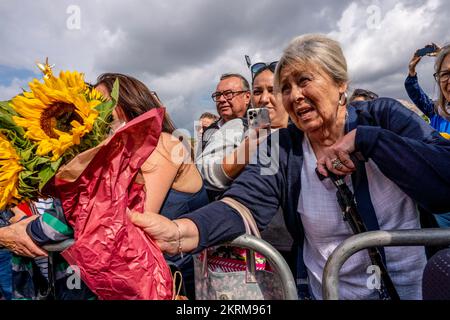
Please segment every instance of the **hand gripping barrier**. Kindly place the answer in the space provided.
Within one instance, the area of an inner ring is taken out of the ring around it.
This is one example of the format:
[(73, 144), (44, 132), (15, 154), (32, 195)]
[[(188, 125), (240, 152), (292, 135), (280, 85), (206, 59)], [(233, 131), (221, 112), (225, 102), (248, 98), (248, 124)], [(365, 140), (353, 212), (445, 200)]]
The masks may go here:
[[(253, 236), (245, 234), (228, 243), (230, 245), (256, 251), (266, 257), (270, 263), (273, 269), (280, 277), (286, 301), (287, 300), (298, 300), (296, 285), (291, 271), (285, 260), (275, 248), (265, 241)], [(60, 243), (43, 246), (43, 249), (49, 252), (49, 277), (51, 272), (53, 278), (52, 265), (53, 265), (52, 256), (54, 252), (59, 252), (63, 251), (69, 247), (74, 243), (74, 239), (69, 239)]]

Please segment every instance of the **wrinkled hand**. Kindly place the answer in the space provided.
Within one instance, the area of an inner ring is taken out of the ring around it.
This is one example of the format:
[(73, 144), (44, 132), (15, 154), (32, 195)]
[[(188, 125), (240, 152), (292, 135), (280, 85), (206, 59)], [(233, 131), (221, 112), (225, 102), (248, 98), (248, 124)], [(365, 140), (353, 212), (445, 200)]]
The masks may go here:
[(36, 215), (26, 219), (20, 221), (2, 229), (1, 231), (0, 242), (2, 245), (17, 255), (30, 257), (47, 256), (47, 253), (38, 247), (31, 239), (28, 235), (26, 231), (27, 225), (32, 221), (40, 217)]
[(170, 254), (178, 254), (178, 229), (175, 223), (167, 218), (159, 214), (155, 213), (148, 212), (144, 213), (134, 212), (128, 212), (128, 216), (133, 224), (139, 227), (154, 240), (163, 252)]
[(409, 75), (411, 76), (415, 76), (416, 74), (416, 68), (417, 64), (421, 61), (422, 57), (416, 55), (416, 52), (413, 57), (411, 59), (409, 65)]
[(356, 170), (355, 165), (349, 156), (355, 151), (355, 146), (356, 128), (347, 134), (325, 150), (325, 155), (318, 159), (317, 164), (318, 171), (324, 176), (328, 176), (327, 169), (337, 175), (347, 175), (351, 173)]

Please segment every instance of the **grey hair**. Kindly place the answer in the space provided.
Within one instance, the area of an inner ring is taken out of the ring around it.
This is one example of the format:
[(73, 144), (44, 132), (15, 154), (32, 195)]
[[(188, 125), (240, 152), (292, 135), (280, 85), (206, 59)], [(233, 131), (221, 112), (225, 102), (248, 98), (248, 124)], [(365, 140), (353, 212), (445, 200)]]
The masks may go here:
[[(444, 60), (450, 52), (450, 45), (447, 45), (442, 48), (438, 55), (436, 59), (435, 66), (435, 73), (439, 73), (442, 66)], [(440, 84), (438, 81), (439, 91), (439, 96), (437, 104), (437, 106), (445, 115), (450, 116), (450, 114), (446, 107), (446, 105), (450, 102), (448, 101), (447, 101), (441, 89)]]
[(238, 73), (226, 73), (221, 75), (220, 80), (221, 81), (226, 79), (235, 77), (240, 79), (242, 83), (242, 90), (245, 91), (250, 91), (250, 86), (248, 80), (242, 75)]
[(322, 69), (333, 79), (336, 84), (340, 85), (349, 81), (347, 69), (347, 63), (340, 45), (338, 42), (323, 35), (317, 34), (307, 34), (295, 38), (289, 43), (277, 65), (275, 72), (274, 84), (279, 90), (280, 82), (280, 76), (282, 69), (289, 66), (295, 69), (301, 66), (310, 65), (314, 65), (318, 66)]

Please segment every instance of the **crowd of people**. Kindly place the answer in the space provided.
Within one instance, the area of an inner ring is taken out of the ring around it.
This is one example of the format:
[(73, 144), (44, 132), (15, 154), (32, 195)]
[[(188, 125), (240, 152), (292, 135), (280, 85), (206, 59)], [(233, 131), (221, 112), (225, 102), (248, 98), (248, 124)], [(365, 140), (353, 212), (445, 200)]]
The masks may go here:
[[(354, 233), (352, 226), (343, 219), (332, 178), (338, 176), (350, 187), (356, 200), (358, 218), (368, 230), (395, 230), (450, 226), (450, 139), (450, 85), (450, 46), (436, 49), (435, 78), (439, 88), (439, 99), (435, 102), (420, 88), (415, 68), (422, 58), (417, 50), (410, 63), (405, 87), (410, 99), (429, 119), (429, 123), (395, 99), (381, 97), (368, 89), (355, 89), (349, 98), (349, 79), (346, 60), (339, 43), (325, 36), (310, 34), (293, 38), (278, 61), (250, 65), (251, 84), (242, 74), (223, 73), (211, 97), (219, 114), (203, 113), (198, 121), (196, 143), (188, 146), (173, 134), (176, 129), (166, 110), (162, 131), (155, 149), (140, 170), (135, 182), (144, 185), (146, 197), (143, 213), (131, 212), (128, 218), (158, 243), (170, 266), (182, 272), (187, 297), (195, 300), (193, 255), (245, 233), (244, 223), (235, 210), (221, 199), (230, 197), (250, 210), (264, 238), (284, 256), (298, 285), (300, 298), (322, 299), (322, 276), (327, 260), (335, 248)], [(379, 249), (378, 253), (394, 288), (371, 289), (367, 287), (367, 267), (374, 263), (364, 249), (351, 257), (340, 271), (340, 298), (345, 299), (378, 299), (398, 297), (402, 299), (442, 298), (450, 300), (449, 249), (440, 251), (430, 261), (424, 247), (390, 247)], [(13, 212), (5, 211), (0, 218), (0, 256), (0, 293), (6, 300), (25, 294), (12, 289), (11, 253), (35, 258), (45, 256), (42, 246), (72, 237), (71, 231), (62, 232), (40, 214), (27, 218), (18, 207)], [(114, 114), (114, 130), (149, 110), (165, 106), (157, 94), (133, 77), (116, 73), (108, 73), (100, 76), (94, 87), (109, 99), (115, 79), (119, 79), (119, 98)], [(248, 108), (267, 108), (271, 124), (255, 128), (247, 119)], [(64, 224), (66, 217), (57, 198), (41, 210)], [(436, 284), (432, 277), (438, 277), (441, 290), (425, 290), (425, 281)], [(275, 146), (277, 153), (268, 152)]]

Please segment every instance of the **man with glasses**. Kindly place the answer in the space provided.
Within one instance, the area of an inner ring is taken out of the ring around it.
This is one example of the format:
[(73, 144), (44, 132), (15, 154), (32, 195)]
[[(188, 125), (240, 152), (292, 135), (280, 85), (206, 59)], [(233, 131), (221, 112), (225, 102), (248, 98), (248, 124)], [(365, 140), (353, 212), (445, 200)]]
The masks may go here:
[(247, 125), (245, 117), (247, 109), (250, 103), (250, 89), (248, 81), (242, 75), (234, 73), (231, 73), (222, 75), (214, 93), (210, 96), (216, 104), (217, 111), (220, 116), (219, 120), (215, 122), (204, 131), (202, 137), (201, 152), (197, 158), (197, 166), (204, 180), (205, 184), (210, 200), (215, 199), (232, 181), (227, 175), (227, 173), (222, 166), (226, 155), (238, 147), (244, 138), (245, 133), (247, 129)]
[(215, 91), (211, 96), (213, 100), (216, 104), (217, 110), (224, 123), (233, 119), (245, 116), (248, 105), (250, 101), (250, 90), (248, 81), (240, 74), (226, 74), (222, 75)]

